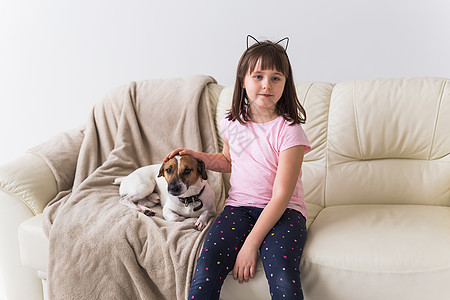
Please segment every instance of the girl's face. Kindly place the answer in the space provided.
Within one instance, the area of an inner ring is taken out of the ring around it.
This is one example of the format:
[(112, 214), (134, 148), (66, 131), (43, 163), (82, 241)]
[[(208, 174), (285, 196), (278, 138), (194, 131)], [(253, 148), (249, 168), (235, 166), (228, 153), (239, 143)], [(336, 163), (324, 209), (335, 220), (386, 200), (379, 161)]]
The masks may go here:
[(281, 72), (272, 69), (262, 70), (261, 67), (261, 61), (258, 61), (253, 71), (247, 73), (244, 79), (243, 87), (246, 91), (250, 106), (250, 111), (253, 116), (260, 114), (273, 117), (275, 113), (275, 108), (276, 104), (280, 99), (283, 93), (286, 80), (285, 76)]

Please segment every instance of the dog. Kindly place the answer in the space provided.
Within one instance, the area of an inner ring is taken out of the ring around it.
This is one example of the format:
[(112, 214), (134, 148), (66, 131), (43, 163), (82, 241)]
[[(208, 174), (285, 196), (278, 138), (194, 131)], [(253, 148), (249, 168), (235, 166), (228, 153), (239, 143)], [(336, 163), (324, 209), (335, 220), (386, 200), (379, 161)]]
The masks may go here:
[(139, 168), (127, 176), (116, 178), (113, 184), (120, 185), (119, 192), (120, 198), (120, 203), (137, 210), (148, 216), (152, 216), (156, 214), (151, 208), (160, 203), (163, 208), (163, 218), (169, 221), (181, 221), (187, 218), (197, 218), (195, 224), (195, 228), (200, 231), (206, 227), (208, 220), (216, 214), (216, 209), (214, 201), (215, 195), (207, 181), (207, 175), (204, 162), (191, 156), (185, 155), (181, 156), (176, 156), (162, 164), (156, 165), (151, 165)]

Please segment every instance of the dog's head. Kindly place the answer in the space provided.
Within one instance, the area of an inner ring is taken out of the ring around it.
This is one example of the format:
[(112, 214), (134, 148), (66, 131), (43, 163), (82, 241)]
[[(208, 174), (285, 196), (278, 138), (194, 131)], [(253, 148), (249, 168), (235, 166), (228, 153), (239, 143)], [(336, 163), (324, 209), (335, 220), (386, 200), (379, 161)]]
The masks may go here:
[(168, 192), (174, 196), (179, 196), (185, 194), (191, 186), (194, 186), (203, 180), (207, 180), (207, 175), (204, 162), (189, 155), (184, 155), (182, 156), (176, 156), (162, 164), (158, 177), (164, 176), (168, 184)]

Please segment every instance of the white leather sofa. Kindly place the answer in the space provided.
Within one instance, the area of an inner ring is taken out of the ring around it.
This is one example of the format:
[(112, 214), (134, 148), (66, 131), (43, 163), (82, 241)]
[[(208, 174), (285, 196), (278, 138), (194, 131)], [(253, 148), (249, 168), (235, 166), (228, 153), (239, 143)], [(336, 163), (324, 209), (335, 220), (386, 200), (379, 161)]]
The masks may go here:
[[(309, 214), (309, 232), (301, 263), (302, 283), (306, 299), (314, 300), (389, 299), (397, 300), (450, 299), (450, 80), (435, 78), (409, 78), (350, 81), (336, 84), (313, 82), (298, 82), (297, 87), (298, 95), (307, 112), (307, 123), (304, 127), (314, 149), (305, 156), (303, 177)], [(0, 277), (8, 300), (45, 299), (48, 242), (41, 228), (41, 214), (45, 206), (58, 192), (54, 176), (42, 158), (26, 153), (0, 168)], [(250, 283), (240, 285), (231, 278), (226, 279), (222, 294), (223, 299), (268, 299), (268, 289), (261, 263), (256, 276)], [(230, 105), (232, 88), (213, 84), (208, 87), (218, 120)]]

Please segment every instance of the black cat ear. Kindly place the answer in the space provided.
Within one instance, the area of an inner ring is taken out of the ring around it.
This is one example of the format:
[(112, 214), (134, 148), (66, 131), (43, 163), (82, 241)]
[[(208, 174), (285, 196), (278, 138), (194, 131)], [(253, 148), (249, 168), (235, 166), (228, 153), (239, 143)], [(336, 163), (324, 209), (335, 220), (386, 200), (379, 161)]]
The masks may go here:
[[(289, 42), (289, 38), (287, 37), (286, 37), (282, 39), (277, 42), (276, 43), (276, 44), (280, 44), (285, 50), (286, 52), (288, 47)], [(281, 43), (285, 42), (285, 43), (284, 47), (283, 44)]]
[[(260, 42), (254, 37), (250, 35), (247, 35), (247, 50), (248, 50), (250, 46), (248, 45), (251, 43), (248, 43), (252, 40), (253, 40), (258, 44), (260, 44)], [(253, 45), (256, 43), (251, 44)]]

